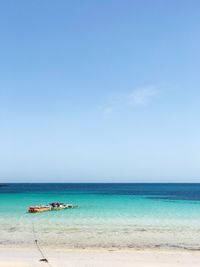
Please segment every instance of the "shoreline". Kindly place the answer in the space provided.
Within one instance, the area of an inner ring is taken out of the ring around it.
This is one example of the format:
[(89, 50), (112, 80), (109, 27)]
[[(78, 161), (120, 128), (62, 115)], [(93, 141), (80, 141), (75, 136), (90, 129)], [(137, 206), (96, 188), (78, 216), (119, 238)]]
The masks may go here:
[[(65, 251), (65, 250), (69, 251), (73, 250), (82, 251), (86, 250), (87, 251), (115, 251), (146, 252), (177, 252), (200, 253), (200, 248), (187, 248), (183, 246), (176, 245), (170, 246), (166, 245), (146, 246), (121, 246), (123, 247), (117, 246), (87, 246), (79, 245), (81, 246), (75, 245), (76, 246), (59, 245), (55, 244), (55, 245), (44, 244), (38, 241), (38, 244), (43, 251), (43, 249), (50, 250), (58, 250)], [(34, 242), (31, 244), (26, 244), (26, 243), (18, 245), (9, 243), (10, 244), (4, 244), (0, 243), (0, 250), (3, 249), (20, 249), (18, 250), (28, 249), (32, 250), (36, 249), (36, 246)]]
[[(173, 267), (185, 267), (187, 266), (196, 267), (200, 265), (200, 251), (188, 251), (148, 250), (123, 249), (119, 250), (115, 249), (80, 249), (76, 248), (74, 249), (54, 248), (56, 249), (42, 247), (45, 256), (48, 260), (52, 267), (94, 267), (114, 267), (164, 267), (168, 266)], [(36, 247), (21, 248), (17, 247), (0, 247), (0, 267), (23, 267), (46, 266), (44, 262), (40, 262), (41, 256)]]

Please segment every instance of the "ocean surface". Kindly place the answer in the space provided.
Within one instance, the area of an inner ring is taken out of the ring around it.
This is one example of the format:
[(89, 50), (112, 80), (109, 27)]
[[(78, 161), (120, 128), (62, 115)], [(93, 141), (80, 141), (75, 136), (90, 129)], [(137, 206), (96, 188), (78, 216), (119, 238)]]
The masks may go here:
[[(146, 249), (173, 249), (200, 250), (200, 184), (91, 184), (54, 183), (50, 184), (0, 184), (0, 246), (18, 246), (23, 247), (34, 246), (34, 230), (41, 245), (53, 247), (80, 248), (98, 248), (121, 249), (125, 248)], [(79, 208), (33, 214), (29, 214), (27, 210), (30, 205), (47, 204), (51, 202), (65, 202), (79, 205)]]

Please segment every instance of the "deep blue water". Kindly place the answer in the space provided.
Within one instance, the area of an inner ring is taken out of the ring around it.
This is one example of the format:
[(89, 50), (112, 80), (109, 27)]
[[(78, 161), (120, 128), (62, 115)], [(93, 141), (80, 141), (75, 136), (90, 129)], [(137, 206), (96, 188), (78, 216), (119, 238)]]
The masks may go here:
[(200, 183), (171, 183), (167, 184), (163, 183), (9, 183), (7, 184), (0, 184), (0, 193), (26, 193), (49, 192), (54, 192), (58, 194), (64, 192), (70, 194), (93, 194), (116, 195), (144, 196), (151, 198), (171, 200), (193, 200), (200, 201)]

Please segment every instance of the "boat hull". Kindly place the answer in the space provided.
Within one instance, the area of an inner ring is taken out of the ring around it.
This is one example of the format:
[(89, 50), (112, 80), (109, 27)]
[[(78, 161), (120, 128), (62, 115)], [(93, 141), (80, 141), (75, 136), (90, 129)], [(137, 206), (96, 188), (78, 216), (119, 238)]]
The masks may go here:
[(29, 210), (30, 213), (44, 212), (49, 211), (52, 209), (49, 207), (37, 207), (39, 208), (34, 207), (30, 207)]

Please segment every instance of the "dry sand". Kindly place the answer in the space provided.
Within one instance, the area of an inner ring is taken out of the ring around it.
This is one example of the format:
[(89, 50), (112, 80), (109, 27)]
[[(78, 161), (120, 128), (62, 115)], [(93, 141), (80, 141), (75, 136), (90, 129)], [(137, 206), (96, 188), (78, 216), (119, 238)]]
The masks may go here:
[[(58, 250), (49, 249), (44, 250), (44, 252), (49, 261), (50, 265), (53, 267), (119, 267), (190, 267), (195, 267), (200, 266), (200, 252), (172, 251), (146, 251), (124, 250), (113, 251), (105, 250), (78, 250), (76, 249), (72, 250), (56, 249)], [(47, 263), (43, 262), (39, 262), (40, 255), (36, 249), (26, 248), (28, 249), (20, 248), (0, 248), (0, 267), (32, 267), (43, 266), (49, 267)]]

